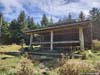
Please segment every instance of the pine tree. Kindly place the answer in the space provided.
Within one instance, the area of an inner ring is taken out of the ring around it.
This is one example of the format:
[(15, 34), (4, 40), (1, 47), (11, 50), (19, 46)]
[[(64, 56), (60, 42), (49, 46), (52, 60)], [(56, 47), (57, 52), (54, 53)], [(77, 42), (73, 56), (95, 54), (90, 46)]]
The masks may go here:
[(81, 11), (79, 15), (79, 20), (81, 21), (85, 20), (85, 17), (83, 12)]
[(50, 20), (50, 24), (53, 24), (53, 18), (51, 16)]
[(58, 23), (62, 23), (62, 19), (60, 18), (58, 21)]
[[(100, 37), (99, 36), (100, 36), (99, 32), (100, 32), (99, 28), (100, 30), (100, 10), (97, 8), (92, 8), (92, 10), (90, 10), (90, 18), (92, 23), (93, 31), (96, 31), (94, 32), (93, 32), (94, 38), (99, 38), (98, 41), (99, 39), (100, 41)], [(96, 34), (97, 36), (95, 36)]]
[(16, 21), (15, 19), (11, 21), (9, 28), (9, 30), (11, 34), (11, 40), (10, 38), (11, 42), (11, 43), (15, 43), (20, 44), (21, 40), (27, 38), (23, 36), (25, 35), (25, 33), (24, 35), (23, 30), (27, 29), (27, 26), (25, 25), (27, 25), (25, 17), (24, 16), (26, 15), (22, 16), (22, 15), (21, 13)]
[(15, 19), (11, 21), (9, 28), (9, 30), (13, 31), (14, 30), (18, 29), (19, 31), (19, 26), (17, 25), (17, 21)]
[(68, 15), (67, 22), (72, 22), (72, 15), (69, 13)]
[(92, 8), (92, 10), (90, 10), (90, 15), (92, 16), (96, 16), (98, 12), (98, 9), (96, 8)]
[(27, 20), (28, 22), (28, 28), (31, 29), (35, 29), (36, 27), (33, 17), (28, 16)]
[(10, 34), (9, 30), (8, 29), (8, 22), (5, 21), (3, 17), (3, 14), (2, 17), (2, 21), (1, 32), (1, 36), (2, 44), (9, 44)]
[(41, 27), (39, 23), (37, 21), (36, 28), (38, 29), (42, 28)]
[(90, 9), (90, 19), (94, 21), (96, 21), (99, 16), (100, 11), (98, 10), (100, 9), (94, 8), (93, 7), (91, 11)]
[(21, 11), (19, 15), (17, 20), (18, 24), (19, 25), (21, 30), (24, 30), (25, 26), (25, 22), (26, 16), (24, 11)]
[(21, 31), (19, 26), (16, 20), (12, 20), (10, 26), (9, 25), (9, 30), (11, 34), (11, 40), (10, 38), (11, 42), (11, 43), (15, 43), (19, 44), (21, 39), (22, 39), (23, 35), (22, 37), (23, 33)]
[(46, 27), (49, 23), (48, 19), (44, 13), (41, 21), (41, 23), (42, 27)]
[(18, 31), (16, 35), (18, 36), (17, 40), (18, 39), (17, 43), (20, 44), (20, 41), (23, 39), (25, 39), (24, 35), (26, 34), (22, 32), (26, 29), (27, 29), (27, 26), (25, 25), (27, 25), (25, 12), (23, 11), (21, 11), (17, 19), (17, 21)]
[(72, 16), (69, 12), (68, 19), (71, 20), (72, 18)]

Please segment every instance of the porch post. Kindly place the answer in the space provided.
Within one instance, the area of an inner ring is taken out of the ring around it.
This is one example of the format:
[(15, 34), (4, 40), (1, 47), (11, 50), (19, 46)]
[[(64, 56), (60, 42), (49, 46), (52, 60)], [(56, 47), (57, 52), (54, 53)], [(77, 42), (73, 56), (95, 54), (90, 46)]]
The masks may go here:
[(83, 28), (81, 27), (79, 27), (79, 35), (80, 45), (80, 49), (83, 50), (84, 50), (84, 37)]
[(50, 34), (50, 49), (52, 52), (53, 48), (53, 31), (51, 31)]
[(1, 43), (1, 33), (2, 21), (2, 15), (0, 13), (0, 45)]
[(33, 36), (33, 35), (32, 33), (30, 36), (30, 45), (29, 45), (31, 49), (32, 44)]

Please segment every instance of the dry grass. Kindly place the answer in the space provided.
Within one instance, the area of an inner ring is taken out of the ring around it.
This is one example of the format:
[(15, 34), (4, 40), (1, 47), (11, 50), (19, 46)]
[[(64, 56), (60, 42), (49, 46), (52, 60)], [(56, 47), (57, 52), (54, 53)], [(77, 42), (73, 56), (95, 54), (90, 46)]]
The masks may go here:
[[(19, 52), (20, 48), (21, 50), (21, 45), (11, 44), (13, 45), (1, 45), (0, 48), (0, 52)], [(34, 48), (39, 48), (41, 46), (39, 45), (35, 46), (32, 47)], [(23, 48), (28, 47), (30, 46), (26, 45), (23, 45), (25, 47)]]
[(84, 73), (94, 73), (98, 71), (95, 69), (95, 65), (90, 63), (85, 62), (87, 61), (76, 59), (68, 59), (70, 60), (66, 60), (65, 64), (61, 66), (57, 67), (57, 68), (50, 71), (50, 75), (80, 75), (80, 73), (81, 73), (85, 75)]
[(96, 40), (91, 41), (93, 42), (92, 47), (94, 50), (100, 50), (100, 41), (96, 39)]
[(0, 54), (0, 58), (5, 58), (3, 57), (7, 58), (6, 57), (8, 58), (15, 57), (11, 55)]
[(17, 69), (16, 67), (17, 72), (16, 75), (34, 75), (34, 70), (32, 61), (26, 58), (22, 60), (18, 63)]
[(0, 67), (3, 66), (10, 66), (8, 68), (12, 66), (14, 66), (18, 63), (21, 58), (17, 57), (12, 57), (4, 60), (0, 60)]
[(13, 44), (11, 45), (1, 45), (0, 48), (0, 52), (18, 52), (21, 47), (20, 45)]

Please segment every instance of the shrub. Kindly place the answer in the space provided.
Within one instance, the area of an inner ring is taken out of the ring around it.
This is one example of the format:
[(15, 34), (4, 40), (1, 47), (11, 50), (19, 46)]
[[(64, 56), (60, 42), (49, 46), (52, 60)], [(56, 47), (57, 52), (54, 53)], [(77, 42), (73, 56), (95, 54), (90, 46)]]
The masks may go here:
[(24, 58), (26, 59), (21, 60), (19, 64), (18, 62), (18, 65), (16, 69), (17, 69), (17, 71), (16, 75), (34, 75), (34, 71), (32, 62), (31, 61), (31, 60)]
[(58, 72), (59, 68), (55, 68), (57, 69), (53, 69), (47, 73), (49, 73), (49, 75), (59, 75)]
[(14, 69), (8, 68), (11, 66), (3, 66), (1, 67), (0, 65), (0, 75), (15, 75), (15, 73), (16, 73)]
[(95, 67), (97, 70), (98, 72), (100, 69), (100, 61), (99, 61), (95, 63)]
[(64, 65), (68, 58), (62, 53), (61, 54), (61, 58), (58, 59), (58, 65), (60, 66)]
[(92, 47), (95, 51), (96, 50), (100, 49), (100, 41), (98, 40), (93, 40), (92, 43)]
[(84, 60), (89, 59), (97, 59), (99, 57), (97, 55), (90, 50), (86, 50), (81, 52), (82, 58), (82, 60), (86, 59)]
[(90, 73), (95, 71), (95, 69), (93, 65), (92, 64), (88, 64), (85, 62), (79, 60), (75, 61), (77, 60), (70, 60), (66, 61), (66, 63), (62, 66), (60, 67), (58, 71), (59, 73), (59, 75), (79, 75), (81, 73), (88, 73), (86, 72)]

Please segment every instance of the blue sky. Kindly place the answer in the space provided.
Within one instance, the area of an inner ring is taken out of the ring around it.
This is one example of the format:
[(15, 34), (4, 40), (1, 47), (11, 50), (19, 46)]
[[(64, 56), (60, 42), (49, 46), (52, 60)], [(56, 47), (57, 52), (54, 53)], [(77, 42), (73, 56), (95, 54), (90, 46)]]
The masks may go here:
[(40, 21), (43, 14), (45, 13), (50, 20), (51, 16), (55, 22), (60, 18), (61, 18), (68, 15), (68, 13), (71, 13), (73, 17), (77, 17), (77, 15), (81, 12), (79, 11), (83, 11), (86, 16), (90, 15), (89, 14), (89, 10), (93, 8), (94, 7), (100, 8), (100, 0), (0, 0), (0, 13), (1, 11), (4, 15), (4, 18), (8, 21), (10, 22), (12, 19), (16, 19), (18, 16), (20, 11), (24, 10), (26, 14), (26, 15), (31, 16), (33, 17), (36, 22)]

